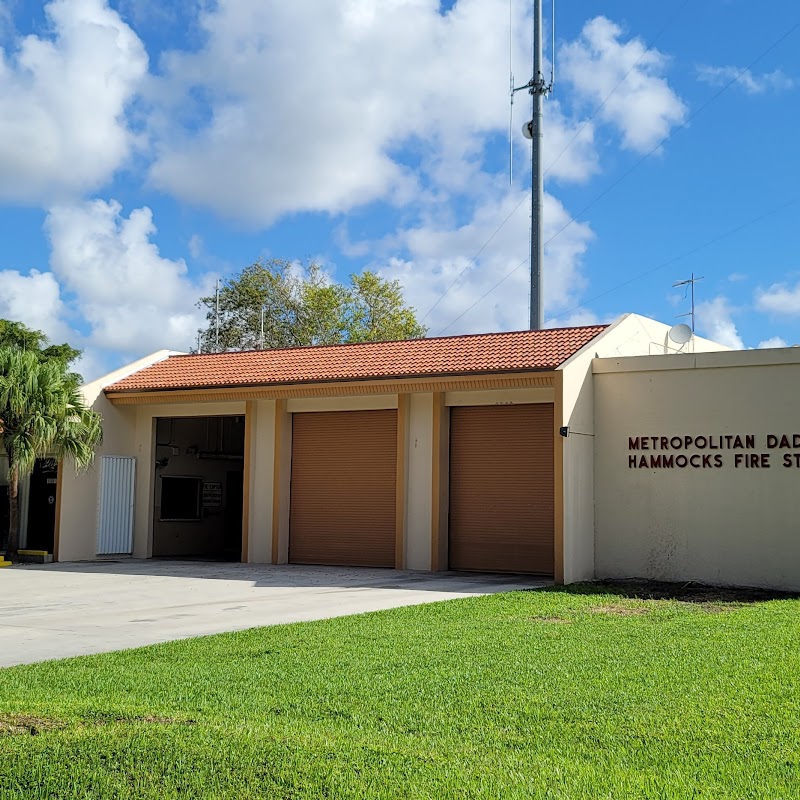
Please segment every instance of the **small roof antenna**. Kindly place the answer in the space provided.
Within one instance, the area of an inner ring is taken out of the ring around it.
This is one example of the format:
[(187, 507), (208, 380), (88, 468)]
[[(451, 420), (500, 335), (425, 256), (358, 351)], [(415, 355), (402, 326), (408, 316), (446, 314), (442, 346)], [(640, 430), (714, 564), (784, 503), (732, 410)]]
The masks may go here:
[(694, 287), (695, 283), (704, 279), (703, 276), (695, 277), (694, 273), (691, 273), (691, 278), (673, 283), (673, 288), (684, 286), (691, 288), (691, 308), (690, 312), (678, 315), (676, 315), (676, 318), (687, 317), (691, 317), (691, 332), (694, 333), (695, 329), (695, 296)]

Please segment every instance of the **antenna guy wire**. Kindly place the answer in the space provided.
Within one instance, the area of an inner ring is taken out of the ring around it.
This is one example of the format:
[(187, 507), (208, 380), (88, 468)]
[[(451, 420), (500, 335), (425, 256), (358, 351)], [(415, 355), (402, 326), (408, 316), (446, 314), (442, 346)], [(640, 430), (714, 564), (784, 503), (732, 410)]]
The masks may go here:
[[(555, 165), (571, 146), (585, 128), (622, 84), (675, 20), (690, 0), (686, 0), (661, 28), (640, 57), (588, 118), (551, 164), (544, 170), (543, 177), (547, 176)], [(516, 212), (530, 197), (532, 190), (527, 190), (524, 196), (513, 210), (494, 231), (477, 253), (472, 257), (464, 268), (448, 286), (422, 318), (420, 322), (424, 322), (506, 224)], [(512, 72), (511, 77), (511, 103), (512, 109), (509, 122), (509, 153), (510, 175), (513, 171), (513, 115), (514, 85)], [(553, 16), (551, 21), (552, 37), (551, 87), (555, 82), (554, 64), (555, 60), (555, 0), (553, 0), (552, 11)], [(509, 0), (509, 63), (513, 50), (513, 0)]]
[[(633, 276), (629, 279), (610, 288), (552, 317), (548, 318), (546, 324), (553, 322), (584, 307), (591, 303), (608, 295), (662, 269), (699, 252), (731, 236), (800, 202), (800, 196), (795, 198), (776, 207), (756, 217), (746, 221), (716, 236), (693, 248), (667, 260), (650, 269)], [(502, 278), (460, 315), (453, 320), (436, 335), (441, 335), (483, 300), (522, 267), (527, 264), (527, 258)]]

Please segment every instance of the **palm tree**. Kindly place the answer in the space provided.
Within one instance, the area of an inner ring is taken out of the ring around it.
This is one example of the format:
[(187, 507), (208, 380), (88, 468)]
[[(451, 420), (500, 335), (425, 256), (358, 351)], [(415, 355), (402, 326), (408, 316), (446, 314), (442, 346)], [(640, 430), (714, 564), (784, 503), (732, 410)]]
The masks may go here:
[(95, 449), (102, 439), (101, 416), (85, 406), (82, 396), (63, 363), (58, 361), (40, 361), (35, 352), (3, 345), (0, 349), (0, 446), (8, 458), (9, 537), (5, 558), (12, 561), (19, 547), (18, 489), (20, 477), (32, 473), (37, 457), (51, 456), (60, 461), (66, 458), (79, 469), (85, 469), (93, 462)]

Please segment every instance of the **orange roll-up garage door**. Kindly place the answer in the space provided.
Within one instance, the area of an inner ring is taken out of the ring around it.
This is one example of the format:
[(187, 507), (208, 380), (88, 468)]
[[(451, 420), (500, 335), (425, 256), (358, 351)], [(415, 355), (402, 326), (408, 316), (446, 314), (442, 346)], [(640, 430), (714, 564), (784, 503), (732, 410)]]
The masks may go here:
[(450, 419), (450, 474), (449, 565), (451, 569), (524, 572), (552, 575), (554, 568), (554, 469), (553, 404), (452, 407)]
[(289, 559), (291, 563), (390, 567), (395, 566), (397, 411), (393, 410), (299, 413), (293, 415)]

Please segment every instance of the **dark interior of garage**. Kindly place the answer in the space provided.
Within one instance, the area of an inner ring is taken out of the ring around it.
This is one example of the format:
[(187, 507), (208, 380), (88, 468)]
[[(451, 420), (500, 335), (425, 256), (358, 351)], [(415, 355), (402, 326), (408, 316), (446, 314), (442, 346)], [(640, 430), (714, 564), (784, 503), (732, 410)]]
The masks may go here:
[(153, 543), (153, 557), (173, 557), (241, 561), (242, 541), (244, 435), (244, 416), (209, 416), (193, 417), (158, 418), (156, 422)]

